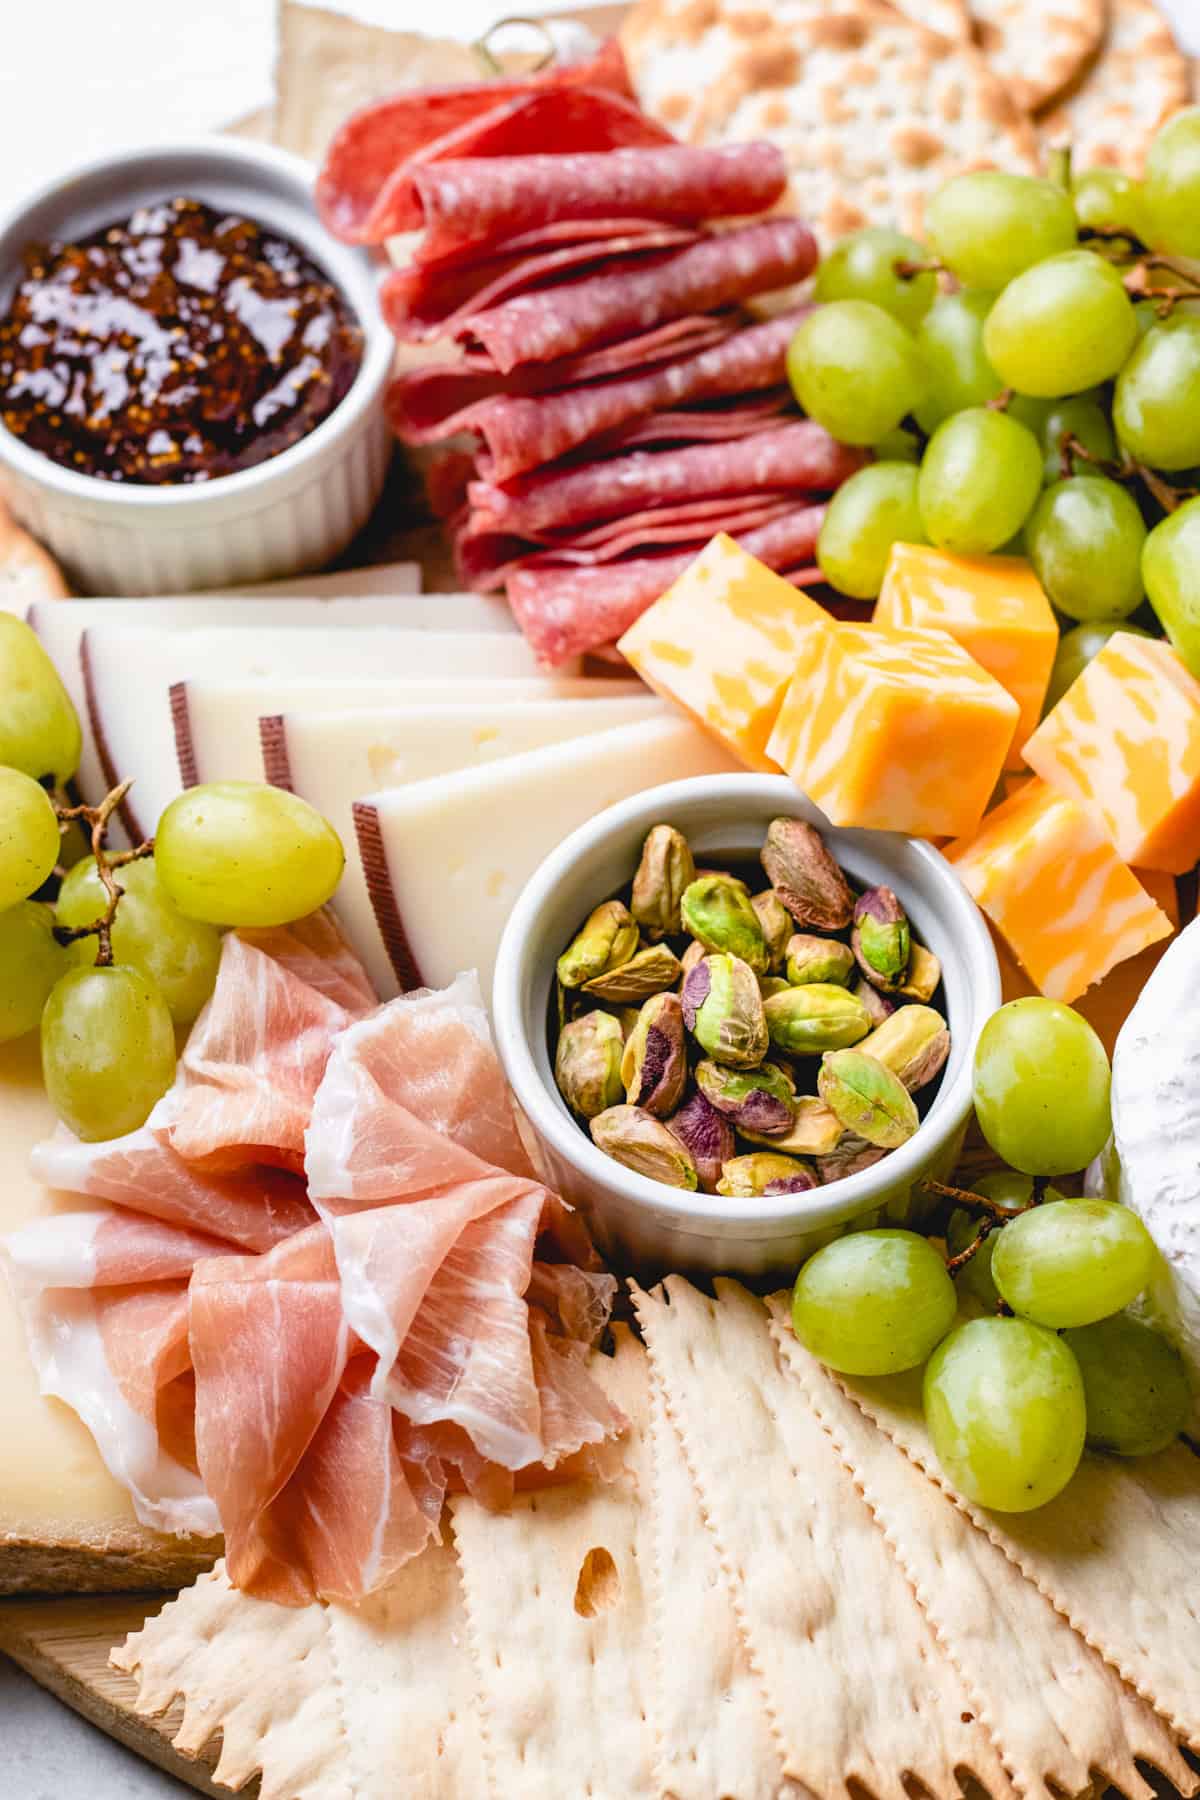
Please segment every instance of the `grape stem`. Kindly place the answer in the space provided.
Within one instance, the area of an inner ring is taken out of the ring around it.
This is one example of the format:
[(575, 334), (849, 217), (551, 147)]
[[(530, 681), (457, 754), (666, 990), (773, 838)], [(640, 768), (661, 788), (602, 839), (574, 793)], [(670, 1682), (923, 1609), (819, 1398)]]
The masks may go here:
[(955, 1255), (946, 1259), (947, 1272), (953, 1274), (973, 1259), (994, 1229), (998, 1229), (998, 1221), (986, 1216), (979, 1224), (977, 1236), (961, 1251)]
[(947, 272), (945, 264), (938, 260), (919, 261), (900, 258), (893, 262), (893, 270), (898, 278), (906, 281), (911, 280), (924, 273), (938, 274)]
[(112, 966), (111, 930), (120, 900), (125, 891), (116, 880), (113, 870), (151, 855), (153, 851), (153, 839), (129, 850), (110, 854), (105, 847), (109, 820), (132, 786), (132, 781), (126, 781), (111, 791), (97, 807), (82, 805), (67, 808), (55, 802), (55, 809), (61, 828), (76, 819), (90, 826), (90, 844), (98, 875), (107, 896), (105, 912), (90, 924), (75, 928), (55, 927), (55, 938), (64, 945), (92, 935), (97, 938), (96, 967)]
[(1015, 395), (1015, 390), (1009, 386), (1002, 389), (985, 403), (988, 410), (1006, 413)]
[(925, 1191), (937, 1197), (949, 1199), (962, 1208), (986, 1214), (990, 1219), (989, 1230), (994, 1225), (1002, 1225), (1026, 1208), (1007, 1208), (1000, 1206), (986, 1197), (972, 1191), (949, 1185), (927, 1178), (922, 1184)]

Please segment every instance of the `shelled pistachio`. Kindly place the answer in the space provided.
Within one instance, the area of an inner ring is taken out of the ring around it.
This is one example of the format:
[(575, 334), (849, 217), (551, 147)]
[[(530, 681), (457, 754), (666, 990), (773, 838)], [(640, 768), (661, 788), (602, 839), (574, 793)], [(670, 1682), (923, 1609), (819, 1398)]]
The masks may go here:
[(573, 1111), (588, 1121), (624, 1098), (621, 1067), (624, 1046), (620, 1024), (614, 1017), (602, 1011), (595, 1011), (567, 1023), (560, 1032), (555, 1061), (555, 1077), (558, 1088)]
[(645, 1002), (624, 1049), (620, 1070), (626, 1100), (663, 1119), (674, 1112), (680, 1104), (687, 1081), (688, 1068), (681, 1000), (676, 993), (662, 992)]
[(870, 1022), (864, 1006), (844, 988), (834, 984), (813, 982), (772, 996), (763, 1006), (770, 1043), (786, 1053), (794, 1055), (816, 1055), (855, 1044), (869, 1033)]
[(731, 1069), (705, 1059), (697, 1064), (694, 1073), (697, 1086), (706, 1099), (741, 1132), (753, 1131), (770, 1136), (789, 1131), (794, 1119), (794, 1082), (790, 1074), (778, 1064), (765, 1062), (753, 1070)]
[(831, 1154), (846, 1134), (845, 1127), (818, 1096), (796, 1096), (793, 1102), (793, 1123), (784, 1134), (765, 1134), (739, 1126), (740, 1134), (749, 1142), (789, 1154), (818, 1157)]
[(583, 983), (583, 992), (612, 1003), (640, 1004), (648, 997), (675, 985), (681, 974), (680, 961), (666, 943), (641, 948), (630, 958)]
[(851, 948), (861, 970), (869, 983), (885, 991), (894, 991), (906, 978), (910, 958), (911, 937), (908, 919), (894, 891), (890, 887), (879, 885), (861, 894), (855, 904)]
[(728, 953), (705, 956), (688, 974), (683, 984), (682, 1001), (685, 1024), (709, 1057), (729, 1067), (752, 1068), (765, 1058), (769, 1043), (764, 1005), (753, 970), (742, 960)]
[(643, 1108), (626, 1104), (619, 1104), (596, 1116), (591, 1122), (591, 1134), (598, 1147), (615, 1160), (634, 1171), (671, 1187), (694, 1191), (698, 1185), (698, 1175), (693, 1159), (678, 1137), (660, 1120)]
[(696, 1091), (674, 1115), (666, 1121), (667, 1127), (690, 1155), (697, 1171), (700, 1188), (713, 1194), (720, 1179), (723, 1165), (734, 1157), (736, 1148), (733, 1126), (715, 1110), (700, 1091)]
[(569, 946), (558, 959), (557, 972), (559, 982), (566, 989), (581, 988), (589, 981), (621, 966), (633, 958), (638, 948), (638, 928), (627, 907), (618, 900), (609, 900), (595, 908)]
[(667, 823), (654, 826), (645, 840), (640, 861), (633, 880), (630, 908), (633, 917), (649, 940), (654, 942), (681, 933), (680, 903), (683, 893), (695, 879), (695, 868), (691, 849), (684, 835)]
[(846, 1132), (833, 1150), (816, 1158), (815, 1166), (821, 1183), (826, 1185), (864, 1171), (884, 1159), (890, 1153), (885, 1149), (873, 1145), (852, 1132)]
[(914, 940), (911, 945), (910, 960), (905, 980), (896, 991), (897, 997), (920, 1003), (927, 1003), (932, 999), (940, 984), (942, 974), (940, 961), (936, 955)]
[(800, 819), (780, 818), (771, 822), (761, 856), (762, 865), (777, 896), (799, 926), (833, 931), (850, 924), (854, 903), (848, 883), (815, 828)]
[(736, 1198), (767, 1197), (805, 1192), (819, 1185), (816, 1176), (808, 1166), (794, 1157), (768, 1152), (755, 1152), (726, 1161), (717, 1188), (718, 1195)]
[(898, 1008), (858, 1045), (860, 1051), (875, 1058), (893, 1072), (910, 1093), (926, 1085), (940, 1072), (946, 1061), (950, 1046), (950, 1034), (940, 1013), (926, 1005), (910, 1004)]
[(770, 970), (774, 971), (781, 968), (785, 959), (788, 942), (793, 933), (794, 922), (789, 912), (773, 889), (769, 888), (752, 897), (751, 903), (758, 918), (768, 953)]
[(727, 953), (738, 957), (757, 974), (767, 974), (770, 958), (761, 924), (745, 883), (730, 876), (718, 874), (700, 877), (691, 883), (682, 896), (681, 915), (684, 929), (711, 954)]
[(822, 983), (846, 986), (855, 968), (855, 957), (849, 946), (835, 938), (827, 938), (805, 933), (791, 935), (786, 948), (787, 981), (792, 985)]
[(873, 1026), (879, 1025), (896, 1010), (897, 1002), (860, 976), (851, 990), (854, 995), (863, 1005)]
[(912, 1097), (897, 1076), (878, 1059), (851, 1048), (827, 1054), (823, 1059), (818, 1079), (818, 1094), (847, 1130), (870, 1144), (886, 1150), (897, 1149), (915, 1134), (920, 1122)]

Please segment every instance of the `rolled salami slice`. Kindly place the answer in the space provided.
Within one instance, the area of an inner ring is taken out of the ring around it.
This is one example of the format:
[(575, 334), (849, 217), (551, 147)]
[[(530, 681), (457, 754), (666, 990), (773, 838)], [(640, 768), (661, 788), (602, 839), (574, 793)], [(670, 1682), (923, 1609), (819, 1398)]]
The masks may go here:
[(794, 399), (789, 388), (778, 386), (740, 400), (703, 403), (692, 408), (668, 409), (647, 416), (593, 441), (589, 448), (595, 454), (609, 454), (641, 447), (687, 447), (695, 444), (731, 441), (766, 430), (780, 428), (794, 421), (796, 414)]
[(423, 219), (413, 179), (415, 169), (440, 160), (526, 154), (556, 143), (565, 151), (586, 152), (674, 143), (673, 135), (641, 112), (633, 99), (620, 50), (610, 46), (589, 62), (566, 65), (522, 80), (407, 92), (370, 104), (351, 115), (332, 141), (317, 180), (315, 199), (321, 219), (334, 234), (350, 242), (379, 243), (399, 232), (418, 229)]
[(804, 221), (783, 217), (706, 237), (692, 245), (649, 259), (638, 269), (599, 274), (555, 287), (519, 295), (495, 307), (470, 313), (455, 323), (452, 335), (468, 348), (485, 348), (503, 373), (525, 363), (547, 361), (644, 330), (675, 317), (725, 307), (761, 293), (788, 287), (804, 279), (816, 265), (816, 241)]
[[(697, 548), (689, 551), (664, 553), (599, 567), (518, 572), (507, 583), (507, 596), (519, 626), (543, 662), (552, 667), (575, 655), (615, 642), (693, 561)], [(795, 508), (777, 520), (743, 534), (732, 533), (746, 551), (777, 570), (793, 570), (811, 563), (825, 510), (824, 505)]]
[(418, 254), (423, 261), (452, 254), (461, 247), (496, 240), (560, 221), (622, 216), (673, 221), (698, 221), (763, 212), (780, 198), (787, 185), (787, 166), (780, 148), (766, 141), (714, 147), (676, 146), (619, 149), (604, 153), (536, 154), (499, 159), (476, 157), (439, 161), (417, 169), (413, 178), (426, 232)]

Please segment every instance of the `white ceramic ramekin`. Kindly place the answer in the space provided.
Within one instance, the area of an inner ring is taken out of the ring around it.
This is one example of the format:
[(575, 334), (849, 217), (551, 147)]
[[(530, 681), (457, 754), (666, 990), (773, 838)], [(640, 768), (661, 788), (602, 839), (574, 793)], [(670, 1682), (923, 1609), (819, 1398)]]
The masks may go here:
[(253, 468), (205, 484), (156, 487), (117, 485), (65, 469), (0, 427), (0, 494), (14, 513), (56, 555), (81, 591), (111, 595), (159, 594), (236, 585), (318, 568), (339, 554), (366, 521), (380, 493), (390, 457), (391, 438), (382, 407), (395, 347), (376, 305), (377, 271), (368, 252), (334, 242), (321, 228), (311, 204), (313, 170), (305, 161), (279, 149), (217, 136), (166, 148), (141, 149), (101, 158), (72, 170), (0, 220), (0, 311), (9, 306), (25, 247), (32, 242), (80, 235), (130, 215), (139, 204), (183, 194), (255, 219), (292, 239), (337, 282), (363, 327), (367, 344), (359, 373), (341, 404), (314, 431), (283, 453)]
[[(853, 1226), (917, 1222), (923, 1209), (913, 1186), (926, 1176), (947, 1174), (956, 1159), (970, 1112), (973, 1054), (981, 1026), (1001, 1002), (1000, 973), (985, 922), (948, 863), (926, 843), (887, 833), (836, 828), (784, 777), (724, 774), (657, 787), (610, 808), (566, 839), (532, 876), (511, 913), (497, 956), (493, 1008), (497, 1043), (509, 1081), (541, 1144), (549, 1177), (564, 1197), (584, 1211), (599, 1243), (619, 1266), (650, 1274), (673, 1269), (790, 1276), (811, 1251)], [(859, 884), (892, 886), (905, 906), (918, 937), (941, 957), (952, 1046), (939, 1091), (918, 1132), (906, 1145), (866, 1171), (800, 1195), (738, 1200), (674, 1190), (629, 1170), (599, 1151), (570, 1114), (554, 1083), (548, 1031), (556, 958), (592, 907), (629, 883), (646, 834), (655, 823), (669, 822), (685, 833), (702, 863), (759, 852), (770, 820), (787, 815), (805, 819), (820, 828), (834, 857)]]

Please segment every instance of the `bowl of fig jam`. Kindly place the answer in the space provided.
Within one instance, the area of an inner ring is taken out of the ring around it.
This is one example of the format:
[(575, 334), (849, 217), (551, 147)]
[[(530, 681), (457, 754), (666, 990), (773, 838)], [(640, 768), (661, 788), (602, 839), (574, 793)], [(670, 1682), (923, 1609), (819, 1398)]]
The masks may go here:
[(378, 271), (370, 253), (329, 240), (311, 208), (311, 166), (275, 148), (215, 137), (170, 149), (136, 151), (94, 162), (52, 184), (0, 222), (0, 497), (53, 550), (81, 590), (109, 594), (172, 593), (279, 577), (320, 567), (338, 554), (366, 521), (382, 488), (391, 448), (382, 404), (394, 350), (375, 303)]

